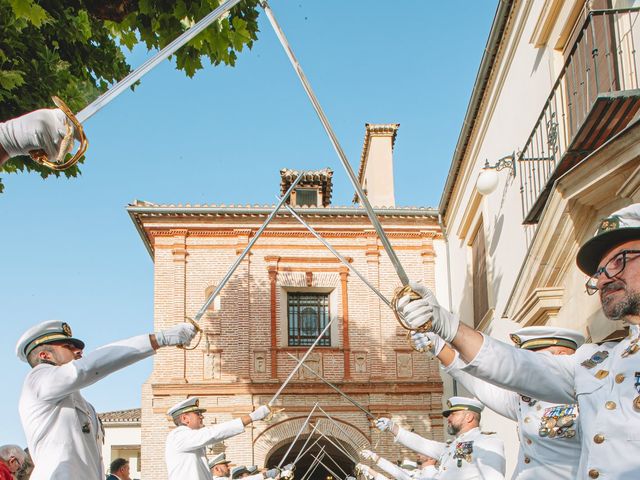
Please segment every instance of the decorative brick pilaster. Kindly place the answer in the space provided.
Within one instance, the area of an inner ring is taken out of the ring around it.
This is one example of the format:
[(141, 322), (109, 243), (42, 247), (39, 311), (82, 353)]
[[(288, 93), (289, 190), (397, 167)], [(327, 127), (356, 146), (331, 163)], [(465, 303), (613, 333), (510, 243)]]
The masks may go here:
[(277, 318), (277, 307), (276, 303), (277, 299), (277, 274), (278, 276), (277, 266), (270, 266), (268, 268), (268, 272), (270, 284), (270, 316), (271, 338), (271, 378), (277, 378), (277, 333), (278, 329)]
[[(173, 297), (172, 319), (171, 324), (176, 324), (184, 321), (186, 314), (186, 274), (187, 252), (186, 239), (189, 231), (185, 229), (175, 229), (170, 232), (174, 238), (174, 242), (171, 249), (173, 264)], [(172, 363), (171, 378), (179, 382), (186, 382), (186, 351), (182, 350), (181, 361)]]
[(349, 272), (345, 266), (340, 269), (341, 292), (342, 302), (342, 333), (343, 341), (344, 363), (344, 380), (351, 378), (350, 365), (350, 349), (349, 326), (348, 289), (348, 284), (347, 284)]

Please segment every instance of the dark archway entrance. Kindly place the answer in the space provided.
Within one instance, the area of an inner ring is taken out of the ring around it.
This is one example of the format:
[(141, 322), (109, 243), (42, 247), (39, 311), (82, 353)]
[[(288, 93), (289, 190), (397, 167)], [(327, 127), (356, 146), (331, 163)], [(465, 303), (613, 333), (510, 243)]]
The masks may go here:
[[(334, 437), (322, 438), (310, 448), (319, 437), (315, 434), (306, 445), (305, 450), (309, 449), (296, 463), (295, 476), (296, 480), (343, 480), (347, 475), (354, 476), (355, 463), (342, 450), (349, 451), (352, 456), (353, 448)], [(287, 443), (279, 447), (269, 454), (265, 463), (270, 468), (278, 465), (291, 444)], [(285, 465), (294, 461), (300, 452), (309, 435), (301, 435), (294, 445), (284, 462)], [(324, 455), (321, 459), (321, 463), (317, 462), (314, 457), (319, 458), (324, 448)]]

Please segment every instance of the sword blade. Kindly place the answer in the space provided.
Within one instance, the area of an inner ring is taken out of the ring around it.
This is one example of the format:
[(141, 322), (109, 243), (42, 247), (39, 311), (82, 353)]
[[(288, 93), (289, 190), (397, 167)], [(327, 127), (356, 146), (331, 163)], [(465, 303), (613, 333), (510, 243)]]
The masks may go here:
[[(304, 480), (314, 473), (317, 468), (319, 464), (317, 459), (314, 459), (312, 463), (307, 471), (300, 480)], [(324, 456), (324, 450), (322, 449), (318, 452), (323, 454), (322, 455), (322, 459)]]
[(214, 291), (209, 296), (202, 307), (195, 316), (195, 321), (198, 322), (207, 310), (216, 297), (231, 277), (239, 265), (248, 253), (265, 229), (277, 214), (280, 209), (302, 178), (305, 172), (303, 170), (287, 190), (274, 209), (250, 241), (241, 254), (230, 268)]
[[(377, 419), (377, 417), (359, 403), (323, 377), (308, 366), (304, 364), (302, 366), (305, 368), (316, 377), (330, 387), (340, 395), (363, 412), (368, 416), (373, 419)], [(298, 359), (287, 351), (287, 355), (297, 360)]]
[(292, 463), (295, 464), (299, 461), (298, 460), (314, 447), (319, 441), (322, 437), (318, 437), (308, 448), (305, 448), (308, 442), (313, 436), (315, 433), (317, 427), (315, 424), (314, 427), (311, 433), (303, 445), (298, 454)]
[[(324, 463), (323, 464), (322, 460), (318, 460), (319, 464), (321, 465), (330, 473), (337, 479), (342, 478), (338, 475)], [(316, 458), (315, 455), (314, 458)], [(329, 458), (331, 458), (330, 456)]]
[(340, 451), (356, 463), (358, 463), (358, 460), (353, 457), (344, 447), (341, 447), (336, 444), (332, 440), (319, 430), (318, 429), (318, 434), (322, 436), (321, 437), (325, 439)]
[(297, 365), (293, 369), (285, 381), (278, 390), (268, 404), (271, 407), (275, 401), (296, 373), (315, 347), (319, 342), (326, 332), (334, 320), (332, 318), (318, 336), (314, 342), (309, 348)]
[(83, 123), (118, 96), (124, 91), (139, 80), (146, 74), (167, 58), (172, 55), (180, 48), (191, 40), (242, 0), (228, 0), (208, 14), (195, 24), (154, 55), (108, 90), (90, 104), (75, 115), (79, 122)]
[(265, 12), (298, 77), (318, 116), (352, 184), (355, 189), (370, 220), (401, 282), (405, 286), (409, 284), (409, 279), (377, 217), (340, 144), (314, 92), (290, 46), (290, 45), (266, 0), (261, 0), (261, 5)]
[(308, 424), (317, 406), (317, 403), (315, 403), (308, 416), (297, 434), (294, 439), (291, 443), (285, 454), (280, 461), (277, 467), (278, 469), (283, 465), (284, 461), (287, 457), (301, 434)]
[[(318, 408), (330, 421), (344, 436), (345, 438), (350, 440), (350, 437), (334, 419), (323, 409), (318, 404)], [(353, 442), (359, 452), (363, 448)]]

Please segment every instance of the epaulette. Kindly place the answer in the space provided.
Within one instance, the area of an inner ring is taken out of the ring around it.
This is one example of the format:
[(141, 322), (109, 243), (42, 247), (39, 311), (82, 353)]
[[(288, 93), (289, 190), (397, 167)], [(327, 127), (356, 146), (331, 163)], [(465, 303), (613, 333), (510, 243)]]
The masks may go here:
[(486, 432), (482, 431), (481, 434), (486, 435), (494, 435), (498, 432)]

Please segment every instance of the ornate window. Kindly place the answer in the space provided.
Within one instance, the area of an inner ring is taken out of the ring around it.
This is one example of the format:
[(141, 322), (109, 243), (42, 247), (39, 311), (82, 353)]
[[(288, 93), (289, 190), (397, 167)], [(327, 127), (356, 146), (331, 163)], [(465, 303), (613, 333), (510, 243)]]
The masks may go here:
[[(329, 321), (329, 293), (287, 292), (288, 342), (288, 346), (306, 346), (311, 345), (326, 326)], [(318, 346), (331, 346), (330, 328), (319, 341)]]

